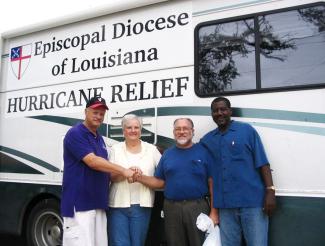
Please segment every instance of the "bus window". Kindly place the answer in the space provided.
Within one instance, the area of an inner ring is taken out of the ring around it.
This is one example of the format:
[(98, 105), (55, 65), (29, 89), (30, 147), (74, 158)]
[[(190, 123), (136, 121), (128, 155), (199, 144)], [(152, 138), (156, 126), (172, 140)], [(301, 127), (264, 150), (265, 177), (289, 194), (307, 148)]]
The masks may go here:
[(261, 84), (262, 88), (282, 87), (290, 86), (318, 84), (324, 82), (325, 58), (325, 6), (306, 8), (280, 13), (272, 14), (258, 17), (260, 25), (260, 30), (266, 30), (272, 27), (272, 39), (266, 36), (261, 39), (260, 47), (261, 73)]
[(276, 90), (286, 90), (325, 86), (325, 5), (318, 6), (307, 6), (298, 8), (251, 15), (244, 18), (235, 18), (225, 21), (221, 20), (198, 24), (195, 31), (195, 86), (196, 94), (203, 97), (224, 94), (249, 93)]

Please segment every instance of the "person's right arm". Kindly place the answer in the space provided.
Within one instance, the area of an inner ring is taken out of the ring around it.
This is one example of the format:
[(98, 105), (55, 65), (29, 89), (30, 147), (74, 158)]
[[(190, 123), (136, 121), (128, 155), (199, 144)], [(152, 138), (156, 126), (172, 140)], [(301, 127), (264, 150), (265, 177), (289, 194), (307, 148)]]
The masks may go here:
[(74, 127), (69, 130), (66, 135), (64, 139), (64, 151), (68, 151), (73, 155), (76, 160), (82, 160), (84, 164), (85, 164), (92, 169), (103, 172), (120, 174), (127, 178), (132, 177), (134, 173), (132, 170), (126, 169), (119, 165), (113, 163), (101, 157), (94, 154), (93, 149), (89, 142), (88, 138), (86, 134), (81, 134), (77, 127)]
[(163, 165), (161, 155), (157, 149), (155, 149), (156, 158), (156, 162), (158, 163), (156, 169), (155, 174), (154, 176), (150, 176), (138, 174), (136, 173), (133, 178), (135, 182), (138, 182), (152, 189), (163, 189), (165, 185), (165, 181), (161, 178), (159, 177), (164, 177), (163, 173)]
[(111, 182), (120, 182), (125, 180), (127, 178), (119, 174), (115, 173), (111, 173)]
[(210, 196), (210, 212), (209, 216), (212, 220), (213, 221), (214, 225), (219, 224), (219, 218), (218, 209), (214, 208), (213, 205), (213, 179), (210, 177), (208, 181), (209, 190)]
[(132, 177), (131, 179), (131, 177), (127, 178), (119, 174), (115, 173), (111, 173), (111, 182), (120, 182), (125, 180), (128, 179), (128, 182), (131, 183), (135, 182), (134, 177), (137, 176), (142, 175), (142, 170), (139, 168), (135, 166), (130, 167), (128, 168), (135, 172), (134, 173)]
[(157, 178), (153, 176), (152, 176), (141, 175), (137, 177), (135, 181), (136, 181), (152, 189), (163, 189), (165, 184), (165, 181), (161, 179)]
[(130, 178), (134, 175), (134, 171), (125, 168), (119, 165), (113, 163), (101, 157), (97, 156), (93, 153), (89, 153), (82, 159), (84, 163), (90, 167), (91, 168), (98, 171), (107, 172), (119, 175), (121, 175), (126, 178)]

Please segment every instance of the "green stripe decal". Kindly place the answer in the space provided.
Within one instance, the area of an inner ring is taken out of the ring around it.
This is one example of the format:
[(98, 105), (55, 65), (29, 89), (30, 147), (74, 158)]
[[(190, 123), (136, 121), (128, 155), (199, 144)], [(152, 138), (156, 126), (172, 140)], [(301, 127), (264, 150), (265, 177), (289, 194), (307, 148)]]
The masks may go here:
[[(66, 117), (57, 116), (45, 115), (41, 115), (39, 116), (32, 116), (27, 118), (29, 118), (46, 121), (48, 122), (52, 122), (64, 125), (71, 126), (76, 125), (76, 124), (84, 121), (83, 119), (79, 119)], [(101, 135), (107, 135), (107, 124), (102, 124), (98, 130)]]
[(262, 3), (264, 2), (268, 2), (271, 0), (257, 0), (253, 1), (247, 1), (243, 3), (238, 4), (234, 4), (221, 7), (217, 8), (210, 9), (202, 11), (194, 12), (193, 11), (193, 16), (198, 15), (207, 14), (220, 11), (227, 9), (233, 8), (237, 8), (244, 7), (249, 5)]
[[(256, 118), (261, 119), (268, 119), (283, 120), (304, 122), (319, 123), (325, 123), (325, 114), (311, 113), (302, 112), (264, 109), (240, 108), (232, 108), (234, 117)], [(210, 107), (205, 107), (186, 106), (182, 107), (163, 107), (157, 108), (157, 116), (169, 116), (186, 115), (207, 116), (211, 115)], [(55, 116), (43, 115), (41, 116), (33, 116), (28, 118), (31, 118), (72, 126), (79, 122), (83, 121), (82, 119), (78, 119), (65, 117)], [(130, 112), (142, 116), (154, 116), (154, 111), (152, 107), (148, 109), (137, 110)], [(106, 132), (107, 125), (110, 128), (110, 125), (102, 124), (101, 129)]]
[(320, 135), (325, 136), (325, 128), (315, 127), (302, 126), (292, 125), (285, 125), (266, 123), (250, 122), (251, 125), (257, 126), (270, 128), (277, 129), (286, 130), (296, 132), (312, 134), (316, 135)]
[(59, 172), (60, 170), (56, 167), (42, 160), (35, 157), (19, 151), (14, 149), (8, 148), (4, 146), (0, 146), (0, 151), (11, 154), (15, 156), (19, 157), (34, 163), (42, 167), (54, 172)]
[[(232, 108), (234, 117), (245, 118), (265, 119), (282, 120), (300, 122), (307, 123), (305, 122), (314, 123), (325, 123), (325, 114), (301, 112), (295, 111), (273, 110), (269, 109), (235, 108)], [(180, 116), (182, 115), (191, 117), (192, 116), (210, 116), (211, 112), (210, 107), (196, 106), (186, 106), (182, 107), (161, 107), (157, 108), (157, 116)], [(325, 127), (301, 126), (286, 124), (260, 123), (252, 122), (251, 124), (258, 126), (304, 133), (319, 135), (325, 136)], [(34, 116), (29, 118), (31, 118), (72, 126), (79, 122), (83, 121), (82, 119), (78, 119), (65, 117), (44, 115), (42, 116)], [(103, 123), (99, 129), (100, 134), (110, 137), (111, 134), (121, 133), (121, 129), (111, 129), (111, 125)], [(145, 117), (154, 117), (154, 108), (148, 108), (144, 109), (136, 110), (129, 112)], [(118, 141), (123, 140), (119, 138)], [(147, 133), (151, 133), (148, 130)]]
[(154, 117), (155, 115), (155, 109), (153, 108), (147, 108), (145, 109), (137, 110), (126, 113), (129, 114), (134, 114), (141, 117), (151, 117), (149, 116)]
[(46, 121), (52, 122), (64, 125), (71, 126), (77, 124), (78, 122), (82, 122), (84, 120), (74, 118), (64, 117), (57, 116), (45, 115), (42, 115), (38, 116), (32, 116), (27, 118), (31, 118)]
[[(259, 119), (265, 119), (284, 120), (301, 122), (320, 123), (325, 123), (325, 114), (310, 113), (293, 111), (287, 111), (264, 109), (240, 108), (232, 108), (234, 117), (254, 118)], [(169, 116), (185, 115), (194, 116), (192, 115), (201, 116), (210, 116), (211, 112), (210, 107), (194, 107), (190, 106), (188, 107), (164, 107), (158, 108), (158, 116)], [(263, 123), (251, 122), (252, 125), (271, 128), (311, 134), (325, 136), (325, 128), (320, 127), (304, 126), (293, 125), (285, 124), (281, 124)]]
[[(39, 116), (35, 116), (29, 117), (29, 118), (50, 122), (52, 122), (64, 125), (70, 126), (70, 127), (75, 125), (78, 123), (83, 122), (83, 120), (74, 118), (55, 116), (46, 115), (43, 115)], [(99, 133), (103, 136), (107, 136), (118, 141), (123, 141), (125, 137), (111, 137), (111, 135), (119, 134), (123, 134), (121, 129), (117, 129), (113, 128), (112, 130), (112, 125), (103, 123), (98, 130)], [(153, 136), (143, 137), (144, 140), (149, 142), (153, 142), (154, 137), (154, 134), (149, 131), (145, 129), (143, 129), (143, 133), (153, 134), (151, 135)], [(142, 110), (134, 111), (140, 113), (144, 116), (146, 112), (150, 114), (151, 117), (154, 110), (152, 107), (151, 109), (147, 110), (146, 109)]]
[[(275, 110), (265, 109), (240, 108), (232, 108), (234, 118), (235, 117), (255, 118), (264, 119), (269, 119), (284, 120), (297, 121), (319, 123), (325, 123), (325, 114), (311, 113), (292, 111)], [(158, 108), (158, 116), (183, 115), (211, 116), (211, 112), (210, 107), (202, 107), (186, 106), (184, 107), (164, 107)]]
[(20, 161), (15, 159), (8, 155), (2, 152), (0, 152), (0, 172), (3, 173), (13, 173), (32, 174), (44, 174)]
[(310, 122), (315, 123), (325, 123), (325, 114), (311, 113), (302, 112), (294, 111), (272, 110), (268, 109), (263, 109), (241, 108), (233, 108), (233, 116), (238, 117), (258, 118), (263, 119), (289, 120), (290, 121)]
[(161, 107), (157, 109), (157, 112), (158, 116), (167, 116), (176, 115), (174, 116), (183, 115), (191, 115), (206, 116), (210, 116), (211, 114), (210, 107), (197, 107), (189, 106), (186, 106), (182, 107)]

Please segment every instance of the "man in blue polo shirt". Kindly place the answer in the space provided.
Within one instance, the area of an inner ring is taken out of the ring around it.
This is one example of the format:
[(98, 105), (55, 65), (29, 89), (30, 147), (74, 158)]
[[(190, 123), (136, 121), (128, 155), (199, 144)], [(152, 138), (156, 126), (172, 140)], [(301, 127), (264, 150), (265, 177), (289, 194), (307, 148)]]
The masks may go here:
[(201, 246), (204, 241), (204, 233), (199, 230), (196, 226), (196, 222), (197, 218), (200, 213), (210, 214), (211, 219), (215, 222), (218, 222), (217, 213), (215, 209), (210, 210), (209, 205), (205, 197), (209, 194), (209, 190), (212, 186), (208, 187), (209, 174), (208, 172), (211, 161), (209, 154), (203, 146), (199, 144), (194, 144), (192, 140), (194, 133), (194, 126), (192, 120), (188, 118), (180, 118), (175, 120), (173, 133), (176, 141), (176, 145), (166, 150), (162, 156), (155, 172), (155, 177), (143, 176), (137, 177), (137, 181), (152, 188), (164, 188), (164, 213), (166, 237), (168, 246)]
[(218, 209), (221, 235), (221, 241), (223, 246), (238, 246), (242, 245), (242, 234), (247, 246), (267, 246), (268, 240), (268, 218), (276, 207), (275, 194), (270, 167), (262, 143), (258, 134), (254, 128), (248, 124), (241, 122), (231, 120), (232, 111), (230, 102), (227, 98), (219, 97), (212, 101), (211, 106), (211, 111), (212, 117), (218, 128), (208, 133), (201, 139), (201, 143), (211, 152), (215, 160), (212, 169), (214, 199), (213, 206)]
[(108, 199), (109, 173), (114, 172), (129, 178), (133, 176), (133, 171), (107, 161), (108, 154), (104, 140), (97, 130), (103, 122), (106, 111), (108, 108), (103, 98), (99, 97), (93, 97), (88, 101), (85, 111), (85, 121), (76, 125), (69, 130), (64, 139), (64, 168), (62, 189), (61, 212), (64, 222), (63, 246), (107, 246), (106, 214), (105, 211), (108, 205)]

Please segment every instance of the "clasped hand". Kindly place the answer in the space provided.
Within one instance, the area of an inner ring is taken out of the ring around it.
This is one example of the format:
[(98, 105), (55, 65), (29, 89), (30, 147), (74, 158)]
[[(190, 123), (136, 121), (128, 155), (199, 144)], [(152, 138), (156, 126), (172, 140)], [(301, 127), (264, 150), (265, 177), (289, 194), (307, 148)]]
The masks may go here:
[(142, 174), (142, 170), (139, 167), (133, 166), (132, 167), (128, 168), (134, 172), (134, 173), (132, 177), (127, 178), (128, 182), (129, 183), (133, 183), (137, 181)]

